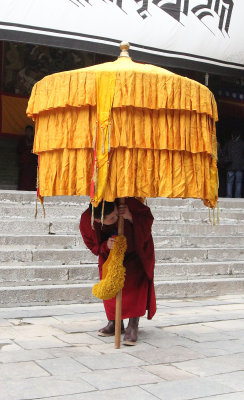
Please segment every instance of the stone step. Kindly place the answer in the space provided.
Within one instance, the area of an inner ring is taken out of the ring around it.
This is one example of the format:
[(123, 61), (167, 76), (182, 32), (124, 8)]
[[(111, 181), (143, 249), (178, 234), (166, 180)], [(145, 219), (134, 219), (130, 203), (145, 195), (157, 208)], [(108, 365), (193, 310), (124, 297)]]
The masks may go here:
[[(0, 286), (43, 285), (54, 284), (54, 285), (66, 283), (66, 284), (83, 283), (98, 281), (98, 268), (97, 264), (72, 265), (22, 266), (17, 265), (9, 266), (0, 266)], [(186, 279), (221, 278), (222, 276), (237, 277), (244, 277), (244, 262), (217, 262), (195, 263), (172, 263), (156, 264), (155, 269), (155, 280), (169, 279), (174, 280), (180, 279), (182, 280)]]
[(37, 285), (46, 285), (51, 284), (55, 285), (64, 283), (68, 284), (94, 282), (99, 280), (97, 264), (86, 264), (81, 265), (65, 265), (29, 266), (21, 266), (17, 265), (11, 266), (0, 266), (0, 286), (8, 286)]
[[(244, 234), (244, 223), (232, 224), (222, 223), (214, 226), (209, 223), (204, 223), (200, 224), (196, 222), (192, 223), (176, 222), (178, 223), (169, 223), (162, 221), (156, 221), (153, 223), (152, 230), (153, 234), (158, 236), (173, 235), (181, 235), (200, 236), (204, 235), (219, 236), (235, 235)], [(32, 221), (24, 220), (20, 221), (16, 220), (6, 220), (0, 219), (0, 235), (21, 235), (28, 233), (28, 235), (54, 234), (63, 235), (70, 235), (79, 234), (79, 221), (74, 222), (72, 221), (55, 221), (51, 222), (48, 220), (42, 220)]]
[[(70, 249), (74, 248), (79, 249), (85, 249), (86, 247), (81, 236), (82, 235), (57, 235), (46, 234), (42, 235), (0, 235), (0, 249), (5, 250), (18, 250), (48, 249), (52, 248), (61, 249)], [(187, 247), (201, 248), (204, 247), (229, 247), (244, 246), (244, 235), (228, 236), (168, 236), (153, 236), (155, 248)]]
[[(180, 218), (177, 219), (185, 222), (196, 221), (205, 222), (209, 223), (211, 217), (212, 220), (213, 218), (212, 211), (209, 218), (209, 211), (207, 210), (201, 210), (201, 211), (192, 209), (194, 210), (188, 211), (182, 211), (180, 214)], [(237, 211), (222, 209), (224, 210), (220, 210), (219, 215), (219, 222), (224, 223), (228, 221), (233, 221), (233, 223), (243, 223), (244, 219), (244, 212), (242, 211)], [(164, 215), (160, 216), (160, 212), (159, 212), (157, 213), (156, 214), (156, 220), (165, 220)], [(216, 221), (217, 223), (217, 212), (215, 216)]]
[(155, 247), (160, 248), (182, 247), (186, 248), (190, 247), (199, 248), (205, 247), (218, 248), (229, 247), (244, 246), (244, 236), (154, 236), (154, 241)]
[(158, 281), (155, 283), (156, 295), (158, 299), (165, 298), (176, 298), (199, 297), (205, 297), (218, 296), (230, 294), (243, 294), (244, 282), (244, 278), (229, 278), (227, 279), (222, 278), (220, 279), (205, 279), (169, 281)]
[[(190, 223), (166, 223), (155, 221), (152, 227), (152, 233), (158, 236), (172, 235), (191, 236), (200, 236), (205, 235), (213, 237), (216, 236), (227, 236), (244, 235), (244, 225), (239, 223), (237, 224), (229, 224), (223, 223), (215, 225), (208, 224)], [(62, 227), (61, 223), (53, 223), (50, 227), (50, 232), (61, 233)]]
[(223, 261), (218, 260), (218, 261), (195, 262), (177, 263), (156, 263), (155, 268), (155, 277), (158, 279), (178, 279), (176, 278), (184, 279), (206, 277), (210, 278), (211, 277), (221, 277), (222, 275), (229, 276), (240, 276), (244, 275), (244, 265), (243, 261)]
[(49, 234), (37, 235), (26, 235), (20, 234), (22, 235), (0, 235), (0, 246), (2, 246), (2, 249), (7, 249), (11, 250), (16, 249), (20, 249), (25, 250), (24, 249), (47, 248), (59, 248), (66, 249), (76, 247), (81, 247), (85, 248), (81, 235), (53, 235)]
[[(99, 301), (92, 294), (92, 283), (85, 283), (69, 285), (65, 284), (61, 285), (39, 285), (33, 286), (3, 287), (0, 288), (0, 307), (10, 307), (51, 304), (88, 303)], [(167, 281), (159, 281), (155, 282), (156, 295), (158, 299), (165, 298), (200, 297), (206, 297), (220, 295), (243, 293), (244, 282), (244, 278), (235, 278), (223, 277), (219, 279), (206, 279)]]
[[(157, 206), (172, 207), (179, 208), (183, 208), (200, 209), (206, 210), (207, 208), (200, 199), (190, 199), (192, 198), (187, 199), (173, 198), (175, 199), (167, 198), (148, 198), (147, 203), (149, 207)], [(238, 209), (243, 210), (244, 206), (244, 198), (219, 198), (218, 203), (219, 208), (222, 209)]]
[[(10, 251), (8, 250), (0, 250), (0, 266), (7, 263), (9, 264), (18, 262), (21, 263), (27, 263), (27, 265), (31, 265), (32, 263), (41, 264), (55, 263), (63, 265), (72, 264), (80, 264), (95, 263), (98, 258), (87, 249), (44, 249), (22, 250), (14, 250)], [(227, 261), (236, 260), (240, 261), (244, 260), (244, 247), (238, 247), (228, 248), (224, 247), (220, 248), (208, 248), (177, 248), (155, 249), (155, 253), (156, 261), (161, 263), (168, 262), (195, 262), (216, 261), (220, 260)]]
[[(189, 207), (206, 209), (202, 201), (197, 199), (182, 199), (156, 198), (147, 199), (148, 206), (155, 206), (159, 205), (167, 207)], [(36, 200), (36, 192), (30, 192), (10, 190), (0, 190), (0, 203), (9, 204), (17, 203), (22, 204), (32, 203), (34, 204)], [(53, 197), (45, 197), (44, 204), (59, 204), (70, 205), (89, 204), (89, 196), (55, 196)], [(239, 199), (220, 198), (219, 201), (220, 209), (221, 207), (229, 209), (232, 208), (236, 208), (243, 209), (244, 203), (244, 199), (238, 198)], [(39, 203), (39, 208), (41, 213), (41, 207)]]
[(82, 283), (84, 284), (62, 285), (41, 285), (29, 286), (7, 287), (0, 287), (0, 307), (13, 307), (17, 306), (40, 305), (56, 304), (85, 303), (98, 302), (99, 300), (92, 295), (92, 288), (93, 284), (89, 283)]
[[(36, 203), (36, 191), (24, 191), (4, 190), (0, 190), (0, 202), (5, 204), (9, 203), (10, 204), (16, 202), (20, 204)], [(74, 205), (79, 204), (83, 204), (89, 202), (89, 196), (53, 196), (44, 198), (44, 204), (50, 204), (48, 203), (57, 204), (72, 204)], [(38, 203), (40, 210), (41, 210), (40, 202)]]
[[(27, 219), (31, 221), (43, 221), (47, 220), (52, 222), (56, 220), (60, 220), (65, 222), (71, 220), (79, 223), (81, 214), (87, 209), (87, 205), (79, 206), (54, 206), (46, 207), (45, 211), (47, 216), (44, 220), (42, 213), (39, 213), (37, 219), (35, 219), (35, 208), (33, 204), (32, 206), (26, 205), (18, 206), (4, 205), (0, 207), (0, 220), (15, 220), (19, 222), (25, 221)], [(196, 221), (205, 222), (209, 223), (209, 213), (208, 209), (200, 210), (188, 207), (187, 209), (181, 210), (176, 207), (152, 207), (151, 210), (154, 217), (155, 221), (181, 221), (185, 222)], [(226, 221), (233, 222), (244, 222), (244, 213), (242, 210), (224, 209), (220, 209), (219, 218), (222, 224)], [(212, 213), (211, 214), (211, 218), (213, 218)], [(216, 220), (217, 218), (217, 212), (216, 214)]]
[[(9, 235), (13, 235), (13, 234), (17, 235), (22, 234), (22, 235), (27, 233), (28, 235), (35, 234), (49, 234), (50, 232), (51, 223), (47, 220), (39, 221), (30, 221), (26, 220), (22, 221), (15, 220), (9, 221), (11, 220), (4, 220), (0, 219), (0, 231), (1, 235), (7, 234)], [(71, 223), (70, 226), (69, 225), (65, 231), (65, 225), (61, 225), (66, 233), (69, 229), (71, 232), (71, 227), (72, 225), (73, 233), (78, 232), (78, 228), (79, 228), (77, 223)]]
[[(84, 246), (79, 230), (79, 217), (89, 204), (89, 197), (67, 196), (45, 198), (46, 219), (43, 218), (41, 205), (38, 203), (38, 219), (34, 219), (36, 193), (26, 192), (0, 191), (0, 306), (7, 306), (41, 304), (54, 304), (98, 301), (91, 295), (91, 287), (98, 279), (97, 257), (93, 255)], [(158, 298), (169, 297), (207, 296), (236, 293), (244, 293), (244, 199), (220, 199), (220, 224), (214, 226), (209, 223), (209, 212), (200, 200), (188, 199), (163, 199), (158, 198), (147, 200), (154, 216), (153, 232), (156, 251), (155, 284)]]

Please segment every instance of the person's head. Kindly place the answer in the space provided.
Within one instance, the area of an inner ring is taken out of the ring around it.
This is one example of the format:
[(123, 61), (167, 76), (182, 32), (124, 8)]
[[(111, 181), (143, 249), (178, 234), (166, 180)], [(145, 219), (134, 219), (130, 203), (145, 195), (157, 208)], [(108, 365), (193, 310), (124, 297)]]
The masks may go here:
[(34, 130), (32, 126), (31, 125), (27, 125), (25, 128), (25, 134), (28, 139), (34, 139)]
[(236, 129), (232, 131), (231, 137), (233, 141), (236, 141), (240, 138), (241, 134), (240, 130)]
[[(118, 210), (116, 204), (113, 202), (108, 202), (104, 201), (103, 224), (106, 225), (111, 225), (117, 222), (118, 218)], [(94, 220), (97, 222), (101, 222), (103, 202), (100, 202), (98, 206), (94, 208)], [(91, 214), (92, 212), (92, 204), (90, 204), (89, 207)]]

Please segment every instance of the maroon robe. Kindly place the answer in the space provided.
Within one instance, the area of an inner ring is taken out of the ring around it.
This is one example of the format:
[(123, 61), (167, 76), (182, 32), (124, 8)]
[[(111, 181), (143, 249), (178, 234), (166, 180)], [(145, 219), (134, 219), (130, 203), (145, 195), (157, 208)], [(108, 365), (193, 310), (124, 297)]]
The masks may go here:
[[(154, 315), (156, 311), (156, 301), (154, 285), (153, 281), (154, 277), (154, 270), (155, 262), (154, 247), (151, 230), (153, 219), (150, 209), (135, 198), (126, 198), (126, 203), (132, 215), (133, 224), (127, 220), (124, 221), (124, 234), (127, 239), (127, 249), (123, 264), (126, 268), (126, 274), (125, 283), (122, 292), (122, 319), (144, 316), (147, 309), (148, 311), (147, 319), (151, 319)], [(99, 257), (99, 274), (101, 280), (102, 274), (102, 266), (108, 257), (109, 251), (107, 244), (108, 238), (114, 235), (117, 235), (118, 223), (111, 225), (101, 225), (101, 223), (94, 222), (94, 230), (91, 226), (91, 215), (88, 208), (81, 216), (80, 225), (80, 230), (84, 241), (86, 245), (93, 253)], [(108, 320), (115, 320), (115, 298), (108, 300), (104, 300), (104, 305)]]

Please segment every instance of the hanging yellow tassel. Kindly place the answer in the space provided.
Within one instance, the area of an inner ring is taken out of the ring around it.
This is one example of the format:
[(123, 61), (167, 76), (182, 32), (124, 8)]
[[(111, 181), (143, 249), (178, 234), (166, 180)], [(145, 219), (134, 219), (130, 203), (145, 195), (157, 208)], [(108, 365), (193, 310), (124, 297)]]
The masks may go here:
[(94, 229), (94, 206), (92, 203), (92, 209), (91, 224), (93, 231)]
[(40, 194), (39, 185), (39, 157), (38, 155), (38, 159), (37, 174), (36, 182), (37, 194), (36, 202), (35, 213), (35, 219), (37, 218), (38, 210), (38, 205), (37, 207), (38, 200), (38, 198), (42, 206), (43, 213), (44, 219), (46, 215), (44, 205), (44, 196), (43, 198)]
[[(41, 202), (43, 214), (44, 219), (46, 216), (46, 214), (44, 204), (44, 198), (40, 198), (42, 199), (39, 198), (40, 204)], [(38, 196), (36, 199), (35, 214), (35, 219), (37, 218), (38, 212), (38, 204), (37, 206), (38, 202)]]
[(93, 139), (93, 150), (95, 150), (96, 144), (96, 133)]
[(44, 206), (44, 202), (42, 204), (42, 208), (44, 217), (44, 219), (46, 215)]
[(98, 175), (97, 168), (97, 161), (95, 164), (95, 182), (94, 180), (95, 184), (95, 194), (97, 194), (98, 179), (97, 176)]
[(38, 198), (36, 198), (36, 202), (35, 213), (35, 218), (37, 218), (37, 204)]
[(213, 225), (215, 226), (216, 225), (215, 216), (215, 208), (213, 208)]
[(116, 237), (116, 241), (114, 243), (114, 247), (110, 250), (109, 257), (103, 265), (102, 272), (102, 278), (99, 283), (94, 285), (92, 291), (93, 295), (100, 299), (107, 300), (112, 298), (116, 296), (119, 291), (123, 288), (125, 279), (125, 267), (123, 266), (124, 254), (127, 248), (126, 237), (122, 235)]
[(109, 123), (108, 132), (108, 152), (110, 152), (110, 145), (111, 131), (111, 122)]
[(101, 223), (103, 226), (104, 218), (104, 203), (105, 203), (103, 198), (102, 207), (101, 219)]
[(105, 152), (105, 142), (104, 131), (103, 127), (101, 127), (102, 137), (102, 146), (101, 151), (103, 155)]
[(209, 206), (209, 220), (212, 225), (213, 220), (212, 222), (210, 207)]
[(108, 143), (108, 134), (110, 118), (111, 112), (115, 89), (116, 76), (116, 72), (112, 71), (107, 74), (100, 71), (96, 73), (97, 101), (97, 137), (96, 146), (95, 153), (96, 151), (97, 169), (97, 184), (96, 193), (94, 196), (94, 182), (92, 182), (91, 189), (91, 200), (96, 206), (100, 203), (105, 196), (107, 177), (108, 168), (107, 163), (109, 158)]
[[(94, 184), (94, 191), (93, 196), (94, 198), (97, 193), (97, 161), (95, 158), (94, 169), (93, 175), (92, 177), (92, 181)], [(91, 200), (93, 200), (92, 198)]]

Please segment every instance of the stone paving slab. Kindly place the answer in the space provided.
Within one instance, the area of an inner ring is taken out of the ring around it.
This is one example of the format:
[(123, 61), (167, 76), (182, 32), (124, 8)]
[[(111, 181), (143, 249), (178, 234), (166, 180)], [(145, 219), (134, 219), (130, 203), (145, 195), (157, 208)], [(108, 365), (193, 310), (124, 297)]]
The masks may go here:
[(90, 369), (81, 364), (70, 357), (59, 357), (61, 358), (57, 358), (38, 360), (36, 361), (41, 367), (49, 373), (55, 376), (61, 377), (65, 379), (71, 379), (75, 376), (81, 377), (80, 376), (80, 374), (84, 372), (90, 372)]
[(60, 347), (68, 346), (70, 345), (52, 336), (48, 336), (46, 337), (37, 337), (25, 339), (16, 339), (15, 342), (25, 349), (39, 349), (43, 348), (43, 349), (47, 348)]
[(143, 369), (156, 375), (160, 377), (164, 380), (171, 381), (192, 378), (197, 375), (195, 375), (179, 369), (172, 365), (158, 364), (154, 365), (143, 366)]
[(223, 374), (228, 372), (230, 373), (244, 369), (244, 353), (239, 353), (241, 354), (236, 354), (226, 355), (214, 357), (207, 357), (203, 359), (199, 360), (193, 360), (182, 362), (178, 362), (173, 364), (174, 366), (190, 373), (195, 374), (199, 376), (210, 376), (218, 374)]
[(0, 322), (0, 327), (3, 327), (12, 326), (10, 322), (5, 319), (2, 319), (1, 317)]
[(160, 349), (155, 347), (153, 350), (143, 351), (139, 351), (132, 353), (137, 357), (143, 360), (152, 364), (167, 363), (172, 363), (178, 360), (191, 360), (205, 358), (202, 354), (188, 348), (181, 346), (175, 346), (173, 339), (171, 347)]
[[(235, 337), (243, 340), (244, 336), (244, 329), (238, 329), (240, 330), (235, 330)], [(233, 334), (233, 331), (226, 331), (227, 334)]]
[(62, 378), (57, 378), (50, 376), (51, 377), (37, 378), (31, 378), (19, 380), (5, 382), (1, 383), (0, 400), (30, 400), (39, 399), (42, 397), (46, 397), (52, 399), (53, 396), (61, 395), (64, 397), (66, 395), (88, 392), (96, 389), (91, 385), (81, 379), (77, 380), (73, 379), (66, 380)]
[[(209, 322), (204, 324), (207, 326), (208, 326), (212, 327), (216, 329), (227, 331), (234, 331), (235, 334), (235, 331), (240, 329), (244, 330), (244, 321), (240, 320), (234, 320), (236, 321), (232, 321), (230, 325), (229, 321), (223, 321)], [(244, 310), (243, 308), (242, 318), (244, 318)]]
[(19, 350), (22, 348), (19, 346), (10, 339), (0, 339), (0, 357), (2, 353), (9, 352), (13, 353), (13, 350)]
[[(118, 354), (118, 350), (120, 353), (124, 353), (133, 355), (134, 352), (139, 351), (145, 351), (155, 349), (155, 347), (149, 344), (139, 340), (136, 346), (130, 346), (132, 347), (122, 345), (120, 349), (115, 349), (114, 344), (114, 337), (106, 341), (104, 339), (104, 343), (99, 345), (94, 345), (90, 346), (91, 349), (97, 352), (97, 354), (109, 354), (113, 353)], [(146, 361), (141, 364), (146, 364)]]
[[(184, 326), (183, 325), (175, 327), (166, 327), (162, 329), (167, 332), (172, 332), (176, 333), (181, 336), (185, 337), (196, 342), (208, 342), (220, 340), (228, 340), (235, 339), (235, 335), (231, 336), (231, 334), (227, 334), (222, 330), (216, 330), (210, 327), (203, 325), (199, 324), (195, 325), (196, 324), (192, 324)], [(228, 326), (230, 326), (230, 322), (228, 320)]]
[(88, 345), (101, 344), (101, 340), (99, 340), (99, 338), (94, 337), (86, 333), (76, 333), (74, 334), (58, 334), (56, 337), (66, 343), (70, 344), (74, 344), (83, 345), (83, 344)]
[(162, 382), (155, 385), (147, 385), (141, 386), (150, 393), (156, 396), (156, 398), (163, 400), (187, 400), (196, 399), (200, 398), (204, 396), (211, 396), (209, 398), (210, 400), (214, 398), (212, 396), (225, 393), (229, 393), (234, 390), (227, 384), (218, 383), (210, 379), (204, 378), (192, 378), (183, 380)]
[(116, 353), (114, 354), (103, 354), (101, 358), (100, 354), (99, 356), (93, 355), (95, 356), (78, 356), (80, 357), (76, 356), (74, 358), (87, 367), (91, 370), (108, 370), (120, 368), (130, 367), (134, 367), (147, 364), (143, 361), (132, 355), (126, 354), (121, 354), (119, 358), (118, 357)]
[(57, 315), (61, 315), (69, 313), (71, 314), (75, 314), (75, 313), (72, 309), (68, 310), (66, 305), (61, 305), (57, 306), (34, 306), (3, 308), (0, 309), (2, 319), (9, 318), (22, 318), (27, 317), (25, 318), (38, 317), (43, 317)]
[[(244, 392), (236, 392), (234, 393), (230, 393), (225, 395), (219, 395), (212, 397), (212, 400), (243, 400), (244, 398)], [(211, 397), (201, 397), (201, 399), (199, 400), (211, 400)]]
[(141, 317), (138, 345), (133, 347), (122, 346), (119, 350), (114, 348), (114, 337), (97, 337), (97, 330), (107, 323), (102, 303), (48, 306), (16, 307), (12, 309), (1, 308), (0, 349), (0, 400), (115, 400), (127, 400), (131, 398), (135, 400), (244, 400), (244, 310), (244, 294), (210, 298), (158, 299), (158, 311), (151, 322)]
[(104, 318), (104, 310), (100, 310), (102, 311), (97, 312), (81, 314), (69, 314), (57, 316), (54, 317), (55, 321), (56, 320), (61, 324), (65, 322), (79, 322), (84, 319), (85, 321), (90, 320), (88, 321), (97, 320), (103, 318)]
[(217, 382), (221, 383), (228, 382), (228, 386), (232, 387), (235, 390), (240, 391), (244, 391), (244, 372), (243, 367), (244, 364), (242, 364), (242, 367), (239, 368), (243, 370), (233, 372), (226, 374), (215, 375), (213, 379)]
[(83, 379), (100, 390), (111, 389), (122, 387), (132, 386), (136, 386), (144, 384), (155, 383), (159, 382), (161, 379), (157, 376), (137, 367), (126, 367), (128, 368), (123, 368), (104, 370), (97, 370), (92, 372), (86, 373), (81, 374), (81, 378)]
[(95, 345), (90, 346), (82, 345), (82, 346), (59, 347), (61, 348), (54, 347), (46, 350), (49, 352), (49, 358), (54, 358), (67, 357), (73, 357), (71, 358), (76, 359), (76, 357), (86, 357), (87, 355), (91, 356), (96, 355), (101, 355), (101, 352), (100, 352), (93, 348), (94, 346)]
[(240, 340), (234, 340), (228, 341), (230, 340), (225, 340), (223, 341), (205, 342), (199, 343), (192, 341), (191, 340), (190, 346), (188, 342), (187, 344), (186, 342), (185, 346), (191, 348), (207, 357), (221, 356), (222, 355), (239, 353), (240, 352), (244, 352), (244, 348), (243, 345)]
[[(139, 387), (130, 387), (126, 388), (122, 388), (109, 390), (104, 390), (97, 392), (90, 392), (85, 394), (81, 394), (69, 396), (65, 396), (65, 399), (63, 396), (53, 397), (52, 396), (51, 400), (115, 400), (115, 399), (120, 400), (131, 400), (129, 399), (138, 400), (155, 400), (156, 398), (154, 395), (150, 394), (141, 388)], [(47, 397), (38, 400), (45, 400), (49, 398), (45, 398)]]
[(13, 363), (12, 361), (11, 365), (6, 364), (2, 365), (0, 365), (0, 388), (2, 384), (2, 381), (11, 380), (15, 380), (28, 378), (46, 376), (50, 376), (49, 373), (32, 361), (27, 361), (29, 362), (21, 362)]
[(49, 352), (45, 351), (47, 350), (45, 349), (25, 350), (20, 347), (19, 347), (18, 351), (4, 352), (1, 348), (0, 355), (0, 363), (14, 363), (35, 360), (47, 359), (51, 357)]

